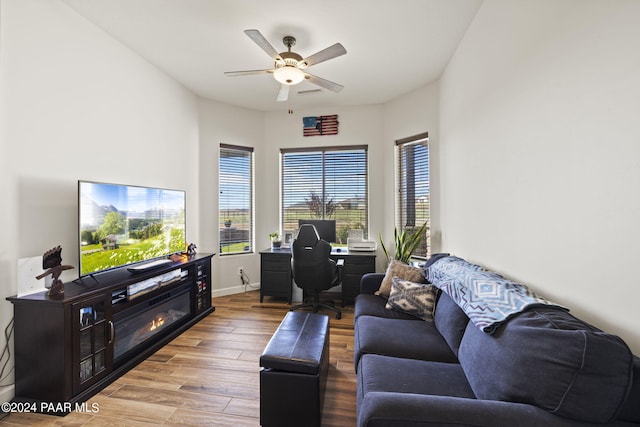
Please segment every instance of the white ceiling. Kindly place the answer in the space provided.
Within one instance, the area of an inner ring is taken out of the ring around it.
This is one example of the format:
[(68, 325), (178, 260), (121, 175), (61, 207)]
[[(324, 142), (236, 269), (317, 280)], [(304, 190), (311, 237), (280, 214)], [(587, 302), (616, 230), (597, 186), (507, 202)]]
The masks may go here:
[[(192, 91), (202, 97), (229, 104), (264, 111), (295, 109), (318, 109), (328, 106), (346, 106), (384, 103), (438, 79), (483, 0), (272, 0), (268, 1), (246, 0), (63, 0), (70, 7)], [(339, 94), (324, 90), (320, 93), (302, 95), (297, 92), (319, 88), (307, 81), (291, 88), (288, 102), (276, 102), (279, 85), (270, 74), (228, 77), (222, 73), (230, 71), (273, 68), (273, 60), (243, 33), (244, 29), (258, 29), (278, 52), (287, 51), (281, 40), (286, 35), (293, 35), (298, 41), (292, 51), (306, 57), (337, 42), (341, 42), (347, 51), (346, 55), (309, 67), (308, 72), (345, 86)]]

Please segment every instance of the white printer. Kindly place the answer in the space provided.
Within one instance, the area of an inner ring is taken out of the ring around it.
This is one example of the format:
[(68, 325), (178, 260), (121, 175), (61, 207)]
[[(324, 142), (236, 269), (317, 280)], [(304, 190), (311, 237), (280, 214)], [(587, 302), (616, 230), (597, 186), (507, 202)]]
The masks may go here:
[(363, 230), (359, 229), (349, 230), (348, 234), (347, 243), (347, 247), (350, 252), (356, 252), (360, 251), (365, 252), (371, 252), (376, 251), (377, 247), (377, 242), (373, 240), (365, 240), (363, 237)]

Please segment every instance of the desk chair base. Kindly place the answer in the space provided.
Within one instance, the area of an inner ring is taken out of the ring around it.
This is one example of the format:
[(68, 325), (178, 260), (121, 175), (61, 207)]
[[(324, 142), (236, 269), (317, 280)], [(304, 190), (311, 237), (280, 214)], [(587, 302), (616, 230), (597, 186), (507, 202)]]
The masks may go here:
[(290, 311), (294, 311), (298, 309), (303, 308), (311, 307), (313, 313), (317, 313), (320, 308), (325, 308), (336, 312), (336, 319), (341, 319), (341, 314), (342, 316), (341, 310), (334, 305), (333, 302), (329, 303), (322, 303), (318, 301), (316, 298), (311, 302), (299, 304), (290, 308)]

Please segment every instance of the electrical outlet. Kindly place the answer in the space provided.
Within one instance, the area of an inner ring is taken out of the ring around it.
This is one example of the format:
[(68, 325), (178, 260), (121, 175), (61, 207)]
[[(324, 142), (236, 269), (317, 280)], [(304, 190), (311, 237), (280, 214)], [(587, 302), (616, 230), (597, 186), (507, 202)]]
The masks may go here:
[(238, 275), (241, 276), (243, 275), (244, 269), (243, 267), (238, 267)]

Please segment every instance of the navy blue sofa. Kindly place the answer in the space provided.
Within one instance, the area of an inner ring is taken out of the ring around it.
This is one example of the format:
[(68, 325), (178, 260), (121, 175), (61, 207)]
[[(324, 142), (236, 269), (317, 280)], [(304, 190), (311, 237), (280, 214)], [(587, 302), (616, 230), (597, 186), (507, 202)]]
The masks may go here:
[(360, 295), (356, 298), (354, 326), (354, 364), (357, 374), (357, 418), (359, 427), (464, 426), (625, 426), (640, 425), (640, 359), (635, 357), (620, 338), (603, 332), (556, 307), (543, 306), (529, 308), (500, 325), (491, 336), (481, 331), (445, 292), (439, 293), (431, 323), (402, 312), (385, 308), (386, 299), (375, 294), (385, 274), (371, 273), (362, 278)]

